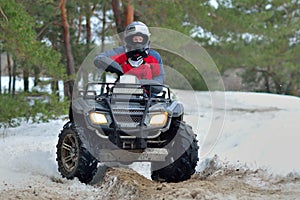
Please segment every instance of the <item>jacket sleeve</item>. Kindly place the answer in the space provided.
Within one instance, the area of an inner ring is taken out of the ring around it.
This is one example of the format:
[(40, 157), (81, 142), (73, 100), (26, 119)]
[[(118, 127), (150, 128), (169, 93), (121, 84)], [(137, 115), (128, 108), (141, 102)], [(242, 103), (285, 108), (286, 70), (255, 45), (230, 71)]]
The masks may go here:
[(105, 59), (109, 58), (113, 60), (111, 61), (115, 61), (115, 57), (116, 57), (120, 54), (124, 53), (125, 52), (125, 48), (123, 46), (119, 46), (121, 47), (114, 48), (110, 50), (103, 52), (95, 56), (94, 61), (94, 65), (98, 68), (100, 69), (103, 68), (102, 64), (103, 64), (102, 60)]
[(152, 74), (155, 78), (155, 76), (159, 76), (160, 74), (160, 70), (161, 72), (160, 68), (160, 64), (156, 63), (151, 63), (153, 64), (149, 64), (151, 65)]
[[(163, 63), (161, 57), (159, 53), (151, 49), (150, 51), (150, 55), (152, 55), (156, 60), (158, 64), (158, 65), (154, 67), (156, 67), (160, 66), (159, 67), (159, 71), (157, 69), (157, 68), (155, 69), (157, 70), (152, 69), (153, 77), (152, 79), (157, 81), (162, 84), (164, 83), (165, 72), (164, 70)], [(159, 72), (160, 73), (156, 73), (158, 72)]]
[(143, 68), (141, 68), (143, 76), (142, 75), (142, 79), (146, 79), (151, 80), (153, 78), (153, 74), (152, 70), (149, 65), (145, 65), (145, 64), (141, 66)]

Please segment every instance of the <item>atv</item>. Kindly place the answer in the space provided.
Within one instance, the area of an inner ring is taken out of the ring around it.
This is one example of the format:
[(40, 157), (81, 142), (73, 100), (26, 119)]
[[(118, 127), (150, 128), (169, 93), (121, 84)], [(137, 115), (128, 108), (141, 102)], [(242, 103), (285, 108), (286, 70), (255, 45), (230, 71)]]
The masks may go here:
[(134, 162), (151, 162), (151, 178), (156, 181), (163, 182), (180, 182), (188, 179), (194, 174), (198, 159), (198, 145), (196, 137), (191, 127), (183, 121), (184, 108), (182, 104), (172, 99), (169, 87), (152, 80), (137, 80), (135, 76), (124, 74), (121, 66), (104, 60), (105, 73), (116, 75), (116, 79), (112, 81), (88, 82), (83, 91), (77, 91), (75, 98), (73, 97), (69, 115), (70, 120), (64, 125), (59, 137), (57, 145), (57, 159), (58, 169), (62, 176), (68, 179), (72, 179), (76, 177), (83, 183), (90, 183), (101, 166), (110, 166), (114, 163), (119, 163), (124, 165), (128, 165)]

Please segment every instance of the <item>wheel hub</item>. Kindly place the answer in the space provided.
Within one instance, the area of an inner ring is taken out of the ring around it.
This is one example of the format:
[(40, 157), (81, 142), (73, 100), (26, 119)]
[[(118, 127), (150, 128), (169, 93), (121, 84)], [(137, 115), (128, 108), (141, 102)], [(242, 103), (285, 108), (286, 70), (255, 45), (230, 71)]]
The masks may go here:
[(78, 142), (76, 138), (73, 135), (69, 134), (64, 139), (62, 145), (62, 149), (61, 154), (62, 152), (61, 158), (62, 156), (62, 162), (65, 167), (66, 170), (71, 171), (76, 167), (78, 160)]

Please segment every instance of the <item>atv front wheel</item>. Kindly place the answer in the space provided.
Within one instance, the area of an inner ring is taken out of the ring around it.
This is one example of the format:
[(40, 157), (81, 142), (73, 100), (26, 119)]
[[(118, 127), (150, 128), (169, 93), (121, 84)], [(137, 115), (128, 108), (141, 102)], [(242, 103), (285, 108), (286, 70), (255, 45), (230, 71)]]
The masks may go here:
[(152, 166), (152, 172), (151, 176), (152, 180), (162, 182), (180, 182), (189, 179), (191, 175), (195, 173), (195, 169), (197, 165), (198, 159), (199, 161), (198, 155), (198, 151), (199, 147), (197, 143), (196, 136), (193, 132), (191, 127), (184, 123), (185, 122), (177, 121), (173, 125), (172, 129), (169, 131), (177, 131), (175, 138), (171, 141), (172, 145), (169, 145), (169, 154), (167, 157), (167, 161), (171, 164), (156, 163), (152, 163), (151, 168)]
[(97, 170), (97, 165), (98, 161), (84, 148), (73, 123), (68, 122), (64, 127), (60, 134), (59, 133), (59, 138), (57, 146), (56, 145), (57, 151), (57, 156), (56, 160), (58, 164), (58, 170), (62, 176), (68, 179), (72, 179), (76, 177), (83, 183), (89, 183), (93, 178)]

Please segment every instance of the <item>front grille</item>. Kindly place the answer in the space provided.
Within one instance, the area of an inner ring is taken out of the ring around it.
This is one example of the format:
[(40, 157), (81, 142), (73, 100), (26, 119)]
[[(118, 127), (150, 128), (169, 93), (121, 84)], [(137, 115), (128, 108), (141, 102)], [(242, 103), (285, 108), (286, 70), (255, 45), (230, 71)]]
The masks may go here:
[(144, 110), (140, 109), (134, 109), (130, 108), (126, 109), (122, 108), (121, 109), (115, 108), (112, 109), (116, 122), (123, 127), (130, 128), (134, 128), (138, 125), (139, 125), (143, 117)]

